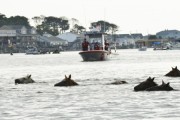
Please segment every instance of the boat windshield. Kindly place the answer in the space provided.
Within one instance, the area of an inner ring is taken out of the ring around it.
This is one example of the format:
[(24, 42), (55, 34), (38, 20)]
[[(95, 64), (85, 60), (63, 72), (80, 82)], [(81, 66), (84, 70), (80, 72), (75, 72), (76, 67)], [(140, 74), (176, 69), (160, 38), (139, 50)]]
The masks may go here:
[(102, 37), (92, 37), (88, 39), (89, 44), (90, 48), (90, 50), (101, 50), (103, 46), (103, 44)]
[[(106, 33), (94, 32), (87, 32), (85, 35), (85, 39), (88, 41), (88, 50), (103, 50), (105, 49), (105, 40), (107, 40), (107, 34)], [(84, 47), (86, 47), (86, 49), (82, 49), (84, 50), (87, 50), (87, 47), (87, 46), (84, 45)]]
[(92, 43), (96, 43), (97, 42), (101, 44), (102, 44), (102, 38), (89, 38), (89, 42)]

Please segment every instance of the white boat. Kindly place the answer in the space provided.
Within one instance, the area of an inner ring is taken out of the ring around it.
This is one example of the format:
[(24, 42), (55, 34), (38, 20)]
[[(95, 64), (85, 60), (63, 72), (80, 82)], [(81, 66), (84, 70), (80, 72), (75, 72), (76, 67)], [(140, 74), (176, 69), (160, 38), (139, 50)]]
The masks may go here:
[(86, 36), (88, 40), (86, 42), (86, 38), (84, 42), (84, 43), (88, 43), (88, 48), (86, 45), (86, 48), (82, 48), (84, 49), (80, 52), (79, 53), (81, 56), (84, 62), (85, 61), (103, 61), (108, 60), (110, 53), (110, 51), (106, 49), (105, 42), (104, 38), (106, 34), (101, 32), (96, 32), (92, 31), (94, 32), (88, 32), (84, 35)]
[(138, 44), (138, 50), (141, 51), (146, 51), (147, 49), (146, 43), (144, 42), (142, 42)]
[(180, 50), (180, 43), (179, 42), (177, 43), (171, 44), (171, 45), (170, 49), (173, 50)]
[(141, 51), (146, 51), (147, 49), (147, 47), (145, 46), (140, 47), (138, 50)]
[(153, 51), (154, 50), (170, 50), (170, 48), (166, 47), (154, 47)]
[(172, 47), (170, 43), (166, 42), (168, 43), (163, 43), (163, 41), (159, 42), (154, 42), (154, 48), (153, 46), (154, 49), (152, 50), (171, 50), (171, 46)]
[(31, 47), (27, 47), (27, 50), (25, 51), (27, 55), (31, 54), (36, 55), (36, 54), (40, 54), (40, 53), (36, 47), (32, 46)]

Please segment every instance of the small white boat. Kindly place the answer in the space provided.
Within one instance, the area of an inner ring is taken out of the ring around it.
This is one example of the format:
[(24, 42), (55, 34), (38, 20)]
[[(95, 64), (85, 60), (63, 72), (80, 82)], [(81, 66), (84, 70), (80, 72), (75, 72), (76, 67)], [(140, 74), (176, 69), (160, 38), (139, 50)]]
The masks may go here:
[(166, 47), (154, 47), (153, 51), (154, 50), (170, 50), (170, 48)]
[(162, 41), (160, 42), (155, 42), (154, 47), (153, 51), (154, 50), (171, 50), (172, 46), (170, 43), (163, 43)]
[(138, 46), (138, 50), (141, 51), (146, 51), (147, 49), (147, 47), (145, 42), (141, 42), (143, 43), (139, 43)]
[(40, 54), (40, 53), (37, 48), (33, 46), (34, 47), (27, 47), (27, 50), (25, 51), (27, 55), (31, 54), (36, 55), (36, 54)]
[(138, 50), (141, 51), (146, 51), (147, 49), (147, 47), (145, 46), (140, 47)]
[(170, 49), (173, 50), (180, 50), (180, 43), (179, 42), (177, 43), (171, 44), (171, 45)]

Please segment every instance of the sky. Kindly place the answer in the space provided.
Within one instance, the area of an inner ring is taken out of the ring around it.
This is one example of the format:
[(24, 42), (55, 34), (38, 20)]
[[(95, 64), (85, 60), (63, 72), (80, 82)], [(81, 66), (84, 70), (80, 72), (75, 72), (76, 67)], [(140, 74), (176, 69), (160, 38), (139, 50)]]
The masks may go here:
[(180, 1), (178, 0), (0, 0), (1, 2), (0, 13), (6, 15), (6, 17), (15, 16), (17, 15), (24, 16), (30, 19), (31, 26), (33, 23), (32, 18), (35, 16), (41, 16), (39, 15), (60, 17), (64, 16), (69, 19), (74, 18), (78, 20), (80, 25), (85, 26), (83, 27), (89, 28), (91, 22), (96, 22), (99, 20), (104, 20), (108, 22), (116, 24), (119, 28), (119, 31), (116, 33), (122, 34), (141, 33), (144, 35), (151, 34), (155, 34), (160, 31), (168, 29), (169, 30), (180, 30), (180, 9), (179, 5)]

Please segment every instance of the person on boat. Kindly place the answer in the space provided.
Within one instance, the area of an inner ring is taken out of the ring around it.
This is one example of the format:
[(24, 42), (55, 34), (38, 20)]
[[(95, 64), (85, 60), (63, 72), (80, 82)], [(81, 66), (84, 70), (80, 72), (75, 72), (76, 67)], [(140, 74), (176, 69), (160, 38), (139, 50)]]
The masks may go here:
[(95, 45), (95, 44), (94, 39), (92, 43), (90, 43), (90, 50), (94, 50), (95, 48), (94, 49)]
[(98, 42), (97, 41), (94, 45), (94, 50), (100, 50), (100, 46)]
[(105, 40), (105, 50), (107, 50), (108, 52), (109, 44), (107, 41), (108, 40)]
[(87, 39), (85, 38), (83, 43), (82, 44), (82, 49), (83, 51), (87, 51), (88, 50), (89, 42), (85, 40)]

